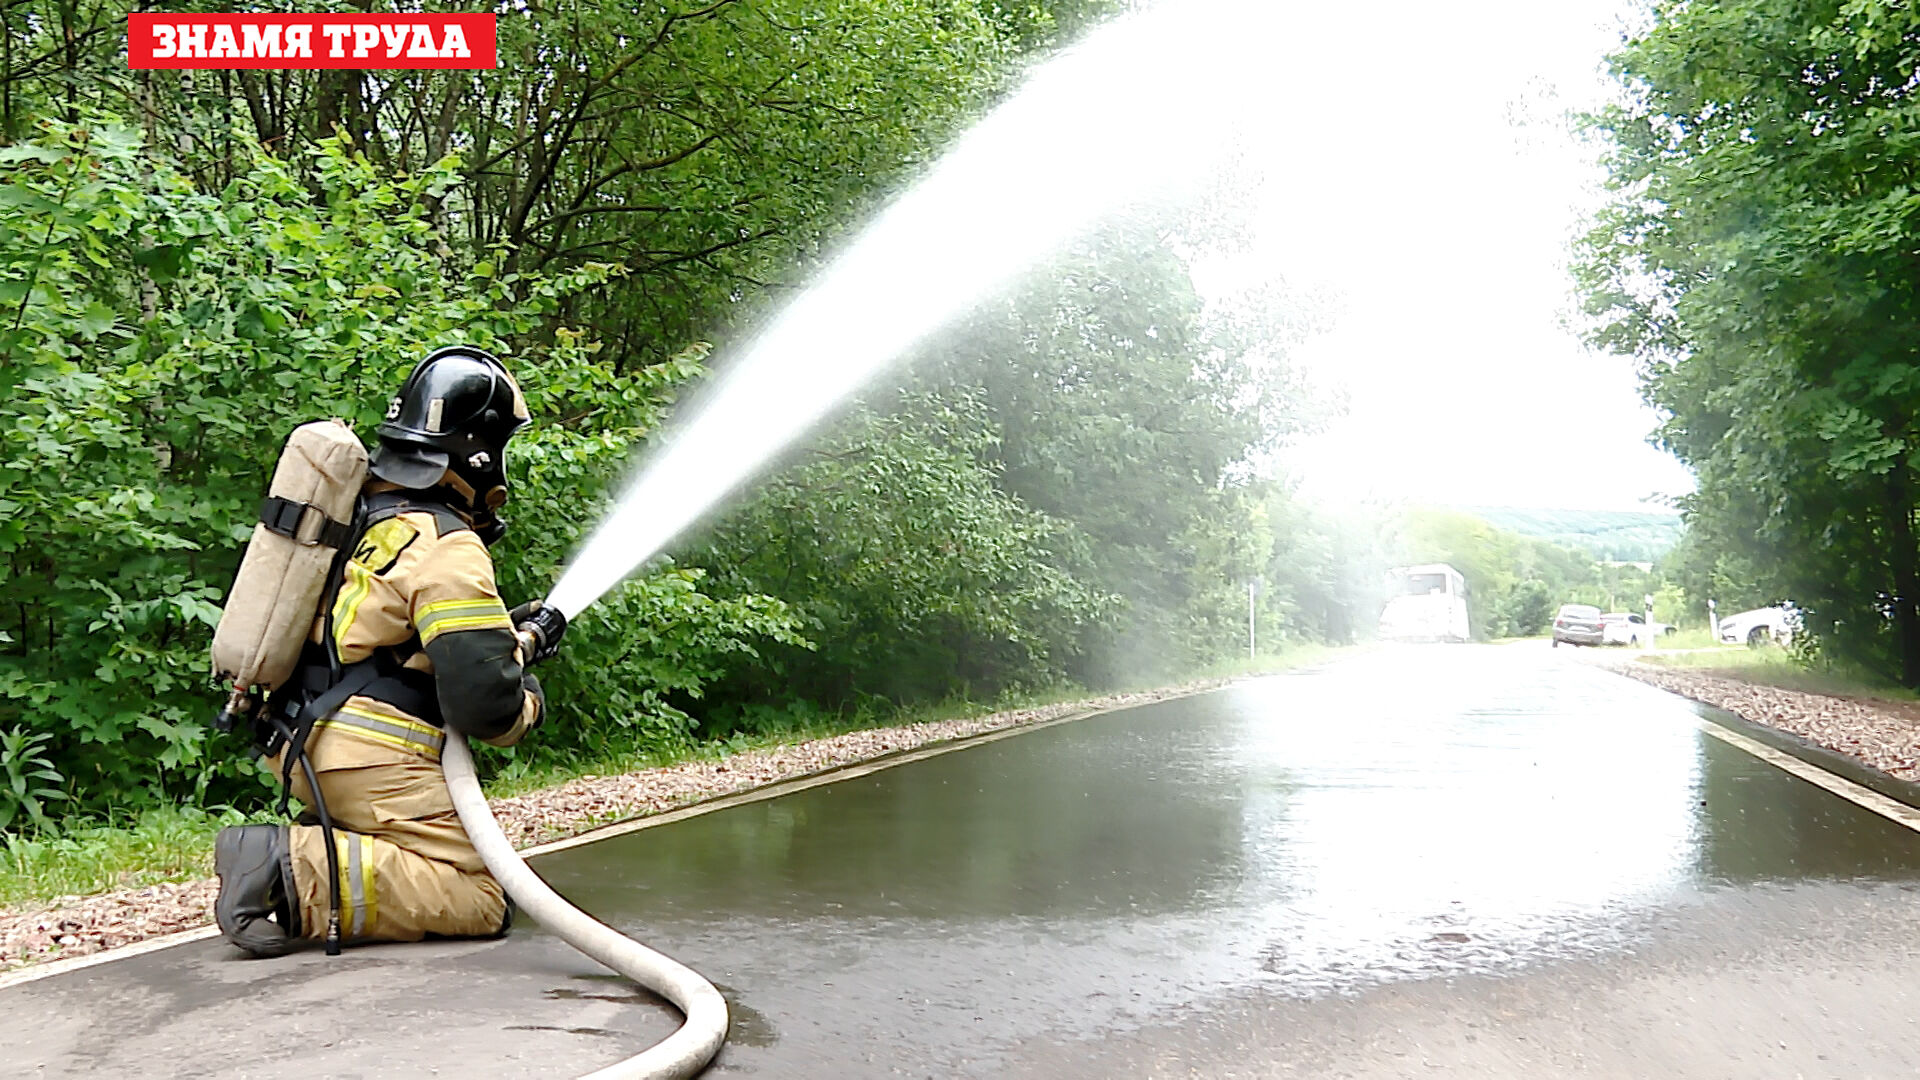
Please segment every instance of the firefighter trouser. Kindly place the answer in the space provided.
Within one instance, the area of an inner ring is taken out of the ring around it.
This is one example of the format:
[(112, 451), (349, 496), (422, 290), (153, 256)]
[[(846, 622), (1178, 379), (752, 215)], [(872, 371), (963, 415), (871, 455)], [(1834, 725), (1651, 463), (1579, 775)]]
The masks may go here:
[[(481, 936), (500, 932), (506, 915), (504, 891), (488, 873), (458, 819), (439, 764), (436, 746), (431, 757), (413, 756), (341, 767), (340, 754), (310, 753), (333, 826), (340, 878), (340, 916), (342, 936), (347, 941), (414, 941), (426, 935)], [(324, 832), (309, 814), (290, 829), (293, 869), (305, 937), (320, 937), (325, 933), (329, 900)], [(315, 730), (314, 743), (325, 740), (339, 746), (344, 736), (365, 734), (323, 721)], [(302, 770), (296, 766), (291, 777), (291, 793), (306, 806), (314, 805)]]

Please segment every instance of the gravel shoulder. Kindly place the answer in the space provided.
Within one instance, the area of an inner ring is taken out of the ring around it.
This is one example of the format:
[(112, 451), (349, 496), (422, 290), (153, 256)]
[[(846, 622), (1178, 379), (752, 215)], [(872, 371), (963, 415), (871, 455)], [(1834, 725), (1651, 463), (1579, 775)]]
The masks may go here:
[[(1073, 714), (1145, 704), (1224, 685), (1229, 679), (1211, 679), (1158, 690), (1115, 694), (1066, 703), (1006, 711), (978, 717), (863, 730), (715, 759), (695, 760), (618, 776), (583, 776), (556, 787), (489, 802), (507, 835), (521, 848), (578, 834), (614, 821), (660, 813), (692, 803), (936, 743), (1053, 720)], [(115, 890), (87, 897), (63, 897), (46, 904), (0, 909), (0, 972), (59, 958), (81, 956), (211, 924), (216, 882), (211, 879)]]
[(1834, 695), (1782, 688), (1744, 680), (1728, 673), (1659, 666), (1625, 658), (1594, 661), (1597, 665), (1731, 713), (1751, 722), (1804, 738), (1818, 746), (1853, 758), (1870, 768), (1902, 780), (1920, 781), (1920, 708), (1913, 703), (1883, 700), (1866, 695)]

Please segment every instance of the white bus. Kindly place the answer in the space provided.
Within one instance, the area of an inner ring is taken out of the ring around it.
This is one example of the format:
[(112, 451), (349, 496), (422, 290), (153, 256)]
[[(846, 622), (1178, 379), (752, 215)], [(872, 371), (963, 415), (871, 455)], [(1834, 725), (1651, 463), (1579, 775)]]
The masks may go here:
[(1471, 638), (1464, 577), (1448, 564), (1427, 564), (1391, 570), (1392, 593), (1380, 617), (1379, 634), (1385, 640), (1435, 642), (1468, 642)]

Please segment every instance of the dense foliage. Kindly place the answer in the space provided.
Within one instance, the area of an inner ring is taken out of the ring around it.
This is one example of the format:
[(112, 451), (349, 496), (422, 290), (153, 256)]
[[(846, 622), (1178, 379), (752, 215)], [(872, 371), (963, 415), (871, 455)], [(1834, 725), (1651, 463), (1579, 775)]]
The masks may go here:
[[(503, 594), (537, 595), (595, 520), (612, 482), (703, 370), (708, 351), (747, 330), (858, 220), (1035, 60), (1119, 2), (732, 1), (619, 10), (547, 5), (502, 14), (500, 72), (128, 72), (120, 48), (124, 6), (21, 0), (0, 26), (0, 796), (0, 831), (190, 799), (256, 806), (263, 793), (234, 740), (213, 736), (206, 645), (278, 444), (298, 421), (335, 414), (367, 431), (392, 385), (431, 346), (464, 340), (509, 353), (537, 418), (512, 457), (512, 530), (498, 552)], [(804, 710), (1165, 677), (1243, 648), (1248, 581), (1262, 580), (1261, 637), (1347, 640), (1370, 629), (1378, 559), (1348, 523), (1307, 506), (1252, 467), (1314, 418), (1280, 348), (1295, 332), (1284, 296), (1203, 301), (1187, 274), (1192, 237), (1165, 222), (1114, 227), (927, 345), (911, 375), (872, 392), (702, 539), (603, 600), (602, 617), (581, 621), (546, 677), (557, 715), (525, 752), (548, 758), (674, 748)]]
[(1831, 654), (1920, 687), (1920, 550), (1914, 532), (1920, 455), (1920, 192), (1915, 171), (1920, 141), (1920, 10), (1894, 0), (1737, 0), (1713, 5), (1664, 0), (1613, 61), (1627, 100), (1595, 120), (1608, 142), (1616, 199), (1585, 245), (1583, 274), (1597, 342), (1641, 359), (1648, 399), (1670, 416), (1659, 438), (1698, 474), (1698, 492), (1685, 502), (1691, 545), (1682, 555), (1692, 587), (1715, 591), (1724, 609), (1790, 598), (1804, 609), (1808, 628)]
[[(0, 667), (0, 727), (44, 734), (38, 754), (58, 768), (88, 806), (132, 794), (182, 798), (234, 777), (239, 759), (207, 731), (207, 639), (280, 441), (298, 421), (335, 414), (370, 429), (385, 386), (427, 346), (459, 339), (499, 347), (544, 325), (564, 297), (607, 280), (613, 268), (594, 265), (556, 276), (497, 274), (484, 264), (464, 272), (451, 262), (424, 204), (459, 182), (451, 167), (391, 180), (336, 140), (315, 146), (309, 164), (319, 199), (275, 156), (249, 148), (250, 165), (217, 194), (205, 194), (147, 152), (138, 133), (106, 124), (48, 124), (43, 138), (0, 150), (11, 166), (1, 193), (10, 220), (0, 230), (0, 290), (12, 316), (0, 339), (7, 362), (0, 376), (0, 589), (8, 599)], [(566, 508), (592, 496), (659, 420), (674, 387), (699, 371), (692, 355), (620, 375), (561, 326), (547, 346), (521, 350), (531, 404), (548, 422), (530, 436), (515, 477), (520, 524), (503, 550), (509, 596), (550, 575), (583, 526)], [(635, 584), (614, 601), (649, 651), (584, 633), (576, 655), (620, 688), (580, 697), (574, 736), (602, 725), (685, 723), (663, 699), (757, 637), (790, 637), (791, 618), (777, 602), (747, 596), (722, 603), (698, 596), (685, 570)]]
[[(123, 4), (9, 3), (0, 30), (0, 626), (0, 829), (56, 811), (94, 812), (185, 798), (258, 798), (234, 745), (209, 736), (205, 643), (278, 443), (297, 421), (331, 413), (367, 426), (389, 389), (426, 348), (463, 339), (511, 353), (540, 421), (514, 458), (514, 528), (500, 554), (503, 591), (513, 598), (539, 592), (594, 518), (601, 493), (703, 363), (698, 337), (722, 341), (817, 253), (1035, 56), (1115, 5), (1096, 0), (1020, 6), (846, 0), (837, 4), (721, 3), (639, 9), (524, 7), (502, 17), (501, 50), (522, 60), (493, 72), (128, 72), (122, 50)], [(760, 647), (801, 644), (802, 615), (758, 592), (708, 590), (701, 570), (668, 565), (607, 599), (607, 617), (579, 626), (548, 680), (566, 715), (545, 733), (538, 751), (684, 744), (702, 690)]]
[(1216, 658), (1245, 642), (1245, 584), (1264, 570), (1273, 542), (1262, 516), (1267, 486), (1246, 473), (1247, 462), (1311, 422), (1312, 395), (1299, 383), (1283, 352), (1297, 331), (1269, 296), (1245, 296), (1203, 301), (1166, 232), (1149, 221), (1109, 229), (1033, 275), (1026, 286), (982, 310), (930, 348), (915, 369), (924, 383), (947, 388), (979, 387), (995, 433), (991, 458), (1005, 490), (1064, 526), (1068, 550), (1083, 554), (1076, 575), (1116, 601), (1108, 618), (1085, 624), (1064, 651), (1066, 674), (1094, 685), (1161, 677)]
[(992, 695), (1013, 685), (1046, 681), (1077, 626), (1099, 615), (1105, 601), (1058, 559), (1066, 530), (1001, 488), (999, 472), (988, 460), (994, 430), (976, 396), (915, 396), (897, 402), (885, 413), (863, 405), (727, 521), (700, 558), (720, 591), (739, 595), (772, 594), (804, 614), (807, 643), (766, 652), (760, 664), (742, 665), (716, 705), (749, 711), (773, 686), (781, 694), (835, 706), (875, 696), (893, 702), (937, 699), (951, 693)]
[(499, 69), (480, 71), (127, 71), (124, 50), (127, 4), (106, 0), (14, 0), (0, 25), (0, 142), (30, 138), (43, 116), (74, 122), (91, 110), (140, 117), (151, 145), (166, 148), (201, 191), (217, 191), (247, 169), (247, 139), (285, 156), (290, 171), (310, 186), (316, 177), (301, 150), (340, 131), (382, 173), (416, 173), (457, 154), (460, 183), (423, 207), (448, 244), (464, 253), (495, 251), (504, 270), (553, 272), (596, 260), (623, 265), (626, 277), (561, 299), (556, 315), (601, 342), (616, 368), (655, 361), (731, 322), (730, 308), (766, 288), (797, 283), (815, 255), (1016, 72), (1025, 56), (1119, 6), (1109, 0), (1069, 0), (1004, 6), (991, 0), (716, 0), (636, 5), (592, 5), (577, 0), (502, 6), (498, 32)]

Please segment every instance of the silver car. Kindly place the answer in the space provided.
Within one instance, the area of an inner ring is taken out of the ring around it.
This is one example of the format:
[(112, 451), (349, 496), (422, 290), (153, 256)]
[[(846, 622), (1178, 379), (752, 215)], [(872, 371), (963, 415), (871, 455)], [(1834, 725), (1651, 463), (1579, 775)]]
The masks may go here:
[(1602, 612), (1596, 607), (1590, 605), (1568, 604), (1561, 607), (1555, 617), (1552, 630), (1552, 645), (1557, 648), (1562, 642), (1585, 646), (1597, 646), (1603, 643), (1605, 632)]

